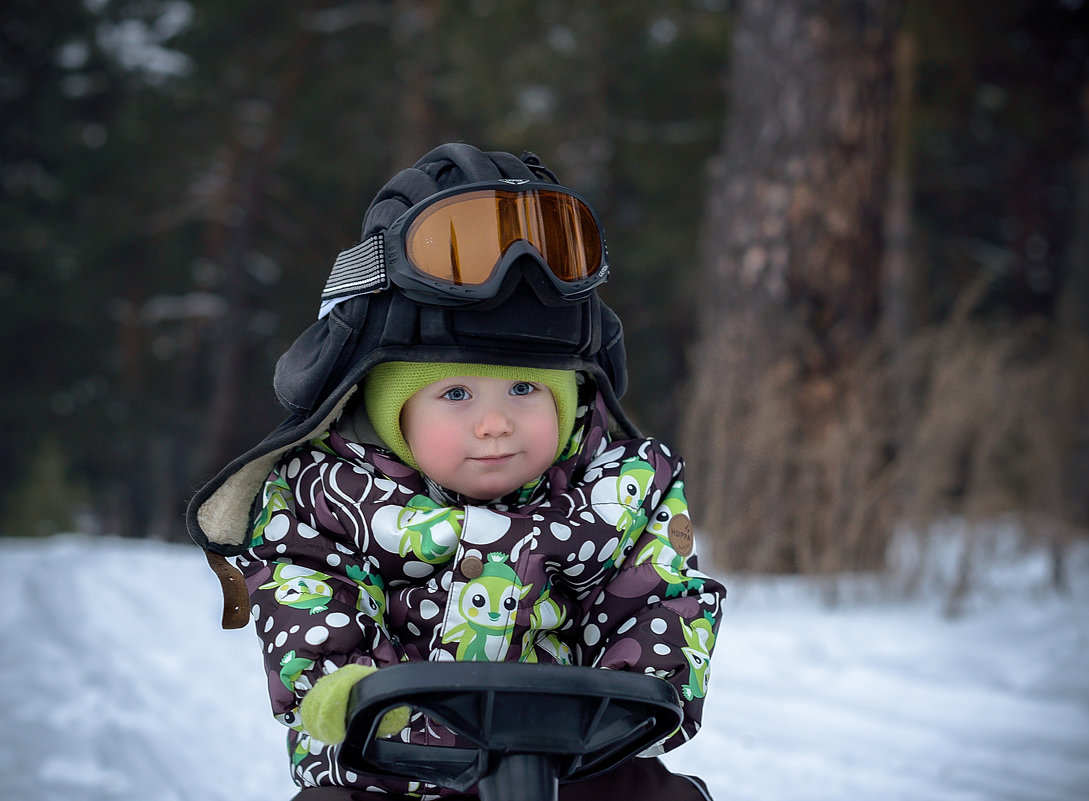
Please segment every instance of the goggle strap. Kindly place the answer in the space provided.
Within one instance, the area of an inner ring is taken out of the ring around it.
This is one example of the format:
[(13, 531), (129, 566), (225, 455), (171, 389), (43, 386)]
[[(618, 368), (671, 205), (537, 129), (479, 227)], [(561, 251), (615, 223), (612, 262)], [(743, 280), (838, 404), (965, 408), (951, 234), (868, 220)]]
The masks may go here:
[(322, 303), (351, 295), (375, 292), (388, 288), (390, 284), (385, 266), (383, 233), (379, 232), (365, 239), (358, 244), (340, 253), (337, 258), (321, 295)]

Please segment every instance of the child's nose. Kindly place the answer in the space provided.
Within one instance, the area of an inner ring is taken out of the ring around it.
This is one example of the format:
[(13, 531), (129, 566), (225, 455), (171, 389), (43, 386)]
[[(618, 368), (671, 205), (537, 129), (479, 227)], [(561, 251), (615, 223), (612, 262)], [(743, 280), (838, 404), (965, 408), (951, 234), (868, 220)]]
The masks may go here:
[(484, 411), (476, 425), (476, 435), (481, 438), (488, 437), (497, 437), (511, 434), (513, 430), (513, 424), (509, 416), (499, 409), (495, 408)]

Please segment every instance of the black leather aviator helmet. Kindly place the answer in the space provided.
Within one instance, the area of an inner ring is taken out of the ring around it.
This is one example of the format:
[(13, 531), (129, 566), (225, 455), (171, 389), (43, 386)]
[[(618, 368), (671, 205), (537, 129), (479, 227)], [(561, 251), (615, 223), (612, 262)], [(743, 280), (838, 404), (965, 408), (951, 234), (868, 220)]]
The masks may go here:
[[(618, 318), (591, 290), (573, 298), (563, 297), (543, 275), (543, 262), (532, 248), (523, 248), (491, 297), (458, 303), (430, 302), (427, 296), (387, 281), (380, 289), (328, 299), (328, 284), (322, 314), (278, 360), (274, 378), (275, 393), (291, 415), (255, 447), (229, 464), (190, 500), (186, 524), (193, 539), (210, 553), (233, 556), (249, 547), (251, 507), (273, 464), (284, 452), (325, 431), (347, 405), (357, 385), (374, 366), (387, 361), (476, 362), (580, 371), (591, 377), (606, 400), (614, 427), (625, 436), (639, 435), (618, 402), (627, 385), (622, 327)], [(365, 215), (361, 244), (383, 241), (381, 235), (413, 206), (437, 194), (467, 184), (507, 182), (516, 187), (527, 182), (557, 184), (555, 177), (535, 156), (481, 151), (464, 143), (444, 144), (392, 178), (376, 196)]]

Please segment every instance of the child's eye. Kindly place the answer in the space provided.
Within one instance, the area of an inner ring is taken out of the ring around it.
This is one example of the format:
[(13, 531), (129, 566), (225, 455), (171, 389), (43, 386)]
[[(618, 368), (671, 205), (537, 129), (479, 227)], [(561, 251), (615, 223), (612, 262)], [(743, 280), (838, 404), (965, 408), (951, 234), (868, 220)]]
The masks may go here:
[(462, 401), (469, 398), (468, 390), (463, 387), (454, 387), (447, 390), (442, 397), (452, 401)]
[(522, 396), (531, 394), (536, 390), (536, 386), (529, 382), (522, 381), (514, 383), (510, 390), (510, 394), (517, 396)]

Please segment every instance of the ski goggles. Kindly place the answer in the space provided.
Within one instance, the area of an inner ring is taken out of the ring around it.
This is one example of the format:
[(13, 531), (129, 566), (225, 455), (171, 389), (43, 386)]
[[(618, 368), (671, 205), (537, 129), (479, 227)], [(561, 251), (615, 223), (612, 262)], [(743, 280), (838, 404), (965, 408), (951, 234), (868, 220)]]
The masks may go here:
[(588, 202), (568, 188), (553, 184), (509, 179), (504, 181), (464, 185), (435, 195), (411, 207), (389, 227), (339, 255), (322, 295), (323, 309), (352, 295), (380, 291), (394, 284), (437, 305), (455, 305), (494, 298), (513, 263), (521, 256), (532, 256), (559, 295), (567, 301), (581, 301), (608, 278), (607, 251), (599, 219)]

